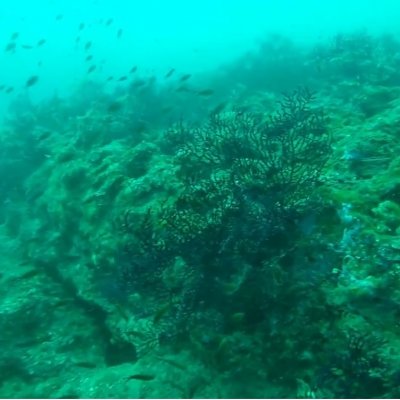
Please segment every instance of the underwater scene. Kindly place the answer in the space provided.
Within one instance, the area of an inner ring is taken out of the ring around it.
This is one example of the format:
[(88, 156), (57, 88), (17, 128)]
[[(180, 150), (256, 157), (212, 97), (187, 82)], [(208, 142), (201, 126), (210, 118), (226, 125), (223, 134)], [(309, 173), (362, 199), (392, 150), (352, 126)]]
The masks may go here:
[(17, 0), (1, 4), (0, 22), (0, 398), (400, 398), (400, 23), (399, 1), (231, 0), (200, 1)]

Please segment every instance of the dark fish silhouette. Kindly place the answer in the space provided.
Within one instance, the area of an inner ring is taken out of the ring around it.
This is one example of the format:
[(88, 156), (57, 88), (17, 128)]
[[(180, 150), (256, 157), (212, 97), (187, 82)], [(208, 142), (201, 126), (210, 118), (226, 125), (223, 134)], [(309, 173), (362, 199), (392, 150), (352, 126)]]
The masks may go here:
[(92, 44), (91, 40), (90, 42), (89, 40), (85, 45), (84, 49), (86, 50), (84, 51), (87, 51), (91, 48)]
[(44, 131), (44, 132), (38, 135), (37, 138), (40, 142), (41, 141), (45, 140), (50, 137), (51, 133), (50, 131)]
[(36, 276), (40, 274), (40, 271), (37, 269), (33, 268), (23, 273), (17, 277), (18, 280), (29, 279)]
[(167, 114), (171, 112), (174, 108), (173, 106), (165, 106), (161, 108), (161, 113), (163, 114)]
[(110, 104), (109, 104), (108, 108), (108, 112), (114, 113), (120, 111), (122, 107), (122, 103), (118, 101), (115, 101)]
[(144, 86), (145, 84), (146, 86), (146, 81), (143, 79), (137, 79), (132, 83), (131, 88), (139, 88)]
[(212, 95), (214, 94), (214, 90), (210, 89), (206, 89), (204, 90), (198, 91), (197, 93), (198, 95), (207, 97)]
[(182, 76), (179, 80), (182, 82), (186, 81), (193, 75), (189, 74), (186, 74)]
[(169, 302), (158, 309), (155, 313), (153, 317), (153, 323), (156, 324), (164, 317), (171, 308), (172, 306)]
[(92, 55), (88, 55), (85, 59), (86, 63), (87, 62), (93, 59), (93, 56)]
[(15, 52), (16, 47), (16, 43), (15, 42), (11, 42), (7, 44), (5, 48), (5, 52)]
[(123, 76), (118, 79), (119, 82), (126, 81), (128, 79), (127, 76)]
[(155, 379), (155, 377), (154, 375), (146, 374), (135, 374), (130, 376), (126, 379), (131, 380), (135, 380), (150, 381)]
[(63, 19), (64, 15), (62, 14), (58, 14), (56, 17), (56, 21), (59, 21)]
[(22, 45), (21, 47), (24, 49), (33, 49), (33, 46), (31, 45)]
[(79, 361), (81, 362), (76, 362), (72, 364), (78, 367), (89, 369), (93, 369), (97, 368), (97, 365), (93, 363), (85, 361)]
[(15, 41), (19, 36), (19, 32), (15, 32), (11, 35), (10, 40), (11, 41)]
[(42, 39), (38, 41), (37, 46), (38, 47), (39, 47), (43, 46), (46, 42), (46, 40), (44, 39)]
[(6, 94), (9, 94), (13, 92), (14, 90), (14, 88), (12, 87), (8, 87), (5, 91)]
[(95, 71), (96, 70), (96, 66), (94, 65), (93, 65), (89, 67), (87, 73), (89, 74)]
[(172, 70), (171, 68), (165, 76), (166, 79), (170, 77), (174, 74), (175, 70), (173, 67)]
[(110, 18), (106, 21), (105, 25), (108, 26), (110, 26), (112, 24), (113, 20), (114, 19)]
[(85, 24), (83, 22), (81, 23), (80, 24), (78, 28), (79, 31), (81, 31), (85, 28)]
[(117, 38), (120, 39), (122, 37), (123, 31), (122, 29), (119, 29), (117, 33)]
[(137, 70), (137, 66), (135, 66), (131, 68), (130, 73), (135, 73)]
[(37, 83), (39, 79), (40, 78), (36, 75), (34, 75), (30, 77), (26, 82), (25, 87), (31, 87)]
[(211, 110), (210, 113), (211, 115), (220, 113), (221, 112), (225, 109), (228, 103), (229, 102), (224, 102), (220, 103)]

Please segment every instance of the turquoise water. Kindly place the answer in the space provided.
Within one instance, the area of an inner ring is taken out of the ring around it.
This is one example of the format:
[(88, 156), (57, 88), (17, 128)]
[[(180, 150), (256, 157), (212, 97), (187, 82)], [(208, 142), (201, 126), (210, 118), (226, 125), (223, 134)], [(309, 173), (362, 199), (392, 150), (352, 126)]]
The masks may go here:
[(0, 8), (0, 398), (399, 398), (400, 329), (398, 325), (400, 298), (400, 131), (400, 6), (397, 1), (210, 1), (90, 1), (15, 1)]
[[(125, 75), (134, 64), (140, 66), (140, 71), (160, 75), (171, 68), (199, 73), (216, 68), (255, 48), (267, 33), (278, 33), (289, 37), (296, 42), (313, 45), (317, 40), (330, 37), (337, 33), (365, 29), (369, 32), (398, 32), (399, 9), (396, 1), (339, 1), (331, 2), (286, 0), (277, 2), (257, 0), (247, 2), (235, 1), (204, 1), (200, 4), (181, 1), (162, 1), (132, 2), (119, 0), (114, 2), (96, 1), (63, 2), (59, 1), (15, 1), (2, 7), (0, 18), (1, 25), (0, 40), (6, 46), (12, 33), (19, 32), (16, 52), (2, 52), (0, 61), (2, 66), (1, 84), (14, 87), (14, 96), (25, 95), (24, 84), (31, 74), (40, 75), (41, 85), (31, 89), (29, 95), (33, 98), (41, 98), (57, 94), (68, 94), (84, 79), (89, 64), (84, 60), (88, 54), (83, 49), (88, 40), (93, 42), (90, 54), (97, 69), (91, 77), (102, 81), (110, 75)], [(40, 39), (46, 39), (45, 45), (34, 49), (23, 49), (22, 45), (35, 46)], [(3, 111), (11, 97), (2, 95), (0, 100)], [(123, 36), (118, 41), (117, 34), (119, 29), (123, 30)], [(84, 29), (79, 31), (80, 23), (84, 23)]]

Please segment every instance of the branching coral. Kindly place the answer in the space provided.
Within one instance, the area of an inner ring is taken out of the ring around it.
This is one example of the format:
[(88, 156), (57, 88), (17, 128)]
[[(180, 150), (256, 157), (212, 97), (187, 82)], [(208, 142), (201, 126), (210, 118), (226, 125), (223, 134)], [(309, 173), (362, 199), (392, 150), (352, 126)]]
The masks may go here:
[[(148, 304), (166, 304), (162, 319), (171, 330), (184, 332), (199, 306), (218, 310), (224, 314), (238, 312), (245, 306), (247, 313), (260, 315), (262, 307), (243, 295), (243, 289), (249, 293), (263, 293), (264, 280), (253, 280), (252, 269), (262, 268), (268, 261), (289, 247), (295, 236), (290, 228), (292, 218), (307, 210), (314, 189), (318, 185), (322, 170), (330, 154), (330, 138), (323, 113), (311, 107), (313, 96), (309, 91), (302, 89), (284, 97), (274, 115), (268, 116), (241, 111), (213, 114), (205, 125), (191, 128), (181, 122), (176, 128), (176, 136), (186, 139), (175, 157), (183, 187), (181, 193), (173, 199), (161, 204), (159, 209), (149, 209), (141, 218), (128, 211), (120, 221), (124, 234), (124, 254), (125, 276), (133, 280), (134, 290), (140, 292), (147, 300)], [(167, 276), (176, 275), (175, 268), (178, 258), (181, 262), (179, 284), (170, 285)], [(227, 289), (236, 276), (244, 277), (234, 291)], [(228, 296), (238, 299), (238, 305), (225, 304)], [(244, 275), (240, 272), (246, 264), (249, 272)]]

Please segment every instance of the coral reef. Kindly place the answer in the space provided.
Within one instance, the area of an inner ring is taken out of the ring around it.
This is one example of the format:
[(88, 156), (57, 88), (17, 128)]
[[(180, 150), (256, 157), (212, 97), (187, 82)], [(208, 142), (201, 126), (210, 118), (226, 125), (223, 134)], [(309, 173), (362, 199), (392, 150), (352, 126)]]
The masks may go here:
[(256, 52), (228, 67), (201, 78), (208, 88), (202, 90), (185, 75), (163, 86), (150, 77), (137, 77), (125, 88), (108, 94), (101, 83), (88, 81), (67, 99), (55, 98), (35, 104), (16, 103), (0, 128), (0, 224), (1, 286), (0, 326), (4, 351), (0, 366), (0, 394), (10, 397), (245, 398), (321, 398), (399, 397), (399, 367), (400, 191), (398, 126), (400, 78), (397, 66), (400, 43), (393, 37), (358, 33), (341, 35), (312, 49), (302, 49), (281, 36), (266, 40)]

